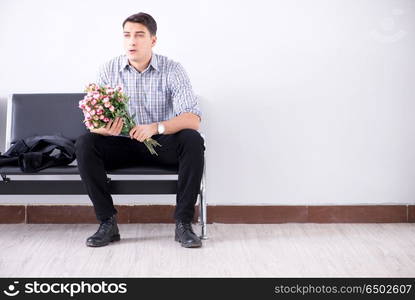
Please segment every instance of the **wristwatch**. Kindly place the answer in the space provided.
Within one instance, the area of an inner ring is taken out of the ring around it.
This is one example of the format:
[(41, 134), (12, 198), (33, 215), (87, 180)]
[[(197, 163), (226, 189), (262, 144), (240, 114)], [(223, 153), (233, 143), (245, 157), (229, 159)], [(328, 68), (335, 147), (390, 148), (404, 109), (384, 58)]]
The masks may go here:
[(160, 122), (157, 123), (158, 134), (163, 134), (165, 131), (165, 126)]

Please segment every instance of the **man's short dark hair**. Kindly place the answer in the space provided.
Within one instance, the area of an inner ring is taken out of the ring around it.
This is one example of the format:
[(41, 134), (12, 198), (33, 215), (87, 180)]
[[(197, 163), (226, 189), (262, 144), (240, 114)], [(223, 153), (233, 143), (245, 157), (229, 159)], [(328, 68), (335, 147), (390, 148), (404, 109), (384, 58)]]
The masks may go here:
[(155, 36), (157, 31), (157, 24), (153, 17), (151, 15), (141, 12), (130, 16), (123, 22), (122, 27), (124, 28), (125, 23), (130, 22), (139, 23), (145, 26), (148, 30), (152, 36)]

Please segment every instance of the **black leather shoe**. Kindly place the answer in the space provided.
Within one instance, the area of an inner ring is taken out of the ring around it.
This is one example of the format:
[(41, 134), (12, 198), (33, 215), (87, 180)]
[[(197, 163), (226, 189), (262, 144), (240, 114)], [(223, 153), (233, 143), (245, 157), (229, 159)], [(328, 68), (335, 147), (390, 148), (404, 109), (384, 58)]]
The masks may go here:
[(194, 233), (190, 223), (183, 222), (179, 221), (176, 222), (175, 237), (175, 241), (176, 241), (180, 242), (182, 247), (190, 248), (194, 248), (201, 247), (202, 243), (199, 237)]
[(86, 244), (87, 246), (92, 247), (99, 247), (108, 245), (111, 242), (118, 241), (120, 240), (120, 236), (119, 231), (116, 220), (115, 215), (110, 218), (104, 221), (102, 221), (96, 233), (87, 239)]

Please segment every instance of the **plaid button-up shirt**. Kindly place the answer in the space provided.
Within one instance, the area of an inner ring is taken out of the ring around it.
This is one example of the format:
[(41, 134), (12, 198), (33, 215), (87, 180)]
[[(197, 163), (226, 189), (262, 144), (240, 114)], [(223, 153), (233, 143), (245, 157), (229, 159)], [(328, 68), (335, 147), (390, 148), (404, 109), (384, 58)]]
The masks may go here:
[(201, 117), (201, 112), (198, 104), (197, 97), (193, 91), (189, 78), (181, 64), (169, 59), (164, 56), (153, 53), (150, 63), (146, 69), (141, 72), (138, 71), (130, 64), (126, 55), (119, 56), (105, 63), (99, 70), (97, 78), (97, 84), (102, 85), (108, 84), (113, 87), (121, 85), (129, 99), (128, 107), (130, 115), (135, 115), (135, 120), (137, 125), (164, 121), (172, 118), (185, 112), (191, 112)]

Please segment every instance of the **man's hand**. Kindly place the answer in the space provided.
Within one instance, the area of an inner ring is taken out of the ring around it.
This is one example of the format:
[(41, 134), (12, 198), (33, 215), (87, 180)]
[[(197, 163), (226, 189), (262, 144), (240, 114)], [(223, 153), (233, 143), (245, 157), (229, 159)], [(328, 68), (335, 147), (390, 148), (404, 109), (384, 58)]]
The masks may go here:
[(153, 124), (139, 125), (133, 127), (129, 133), (130, 137), (135, 139), (141, 142), (143, 142), (148, 138), (149, 138), (158, 133), (157, 124), (158, 123), (151, 123)]
[(118, 117), (114, 120), (110, 120), (105, 127), (103, 127), (96, 129), (91, 129), (90, 131), (94, 133), (97, 133), (102, 135), (107, 136), (113, 135), (118, 136), (121, 132), (123, 125), (123, 119)]

